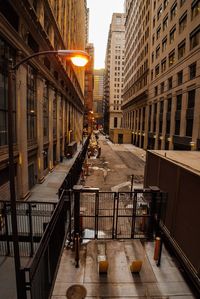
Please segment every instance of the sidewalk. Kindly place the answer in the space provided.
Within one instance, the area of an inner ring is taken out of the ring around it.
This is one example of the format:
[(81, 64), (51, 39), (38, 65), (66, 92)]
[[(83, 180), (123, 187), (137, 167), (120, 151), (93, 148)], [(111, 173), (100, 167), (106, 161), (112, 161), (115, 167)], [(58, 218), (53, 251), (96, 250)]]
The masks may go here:
[(55, 167), (52, 172), (48, 172), (50, 173), (45, 177), (45, 181), (41, 184), (36, 184), (31, 190), (31, 195), (28, 200), (29, 201), (50, 202), (57, 202), (58, 200), (58, 190), (62, 184), (67, 174), (72, 166), (82, 147), (81, 143), (80, 145), (79, 143), (78, 148), (76, 154), (70, 159), (64, 158), (62, 162), (55, 166)]

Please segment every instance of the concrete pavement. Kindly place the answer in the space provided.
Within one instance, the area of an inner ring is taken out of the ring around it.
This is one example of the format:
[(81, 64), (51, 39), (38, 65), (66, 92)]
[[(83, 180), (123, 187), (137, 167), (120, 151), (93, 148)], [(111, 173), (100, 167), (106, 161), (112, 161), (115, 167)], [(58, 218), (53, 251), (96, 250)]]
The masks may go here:
[[(154, 252), (154, 242), (144, 242), (143, 244), (138, 240), (109, 240), (105, 241), (101, 240), (93, 240), (87, 244), (81, 245), (80, 254), (80, 267), (75, 269), (74, 253), (71, 249), (65, 248), (63, 252), (53, 292), (51, 299), (62, 299), (66, 298), (66, 293), (69, 287), (75, 284), (79, 284), (85, 287), (87, 292), (86, 298), (94, 299), (101, 298), (142, 299), (147, 298), (156, 299), (190, 299), (195, 298), (179, 270), (175, 261), (164, 248), (160, 267), (157, 267), (153, 258)], [(142, 176), (144, 172), (145, 151), (136, 148), (132, 145), (115, 145), (101, 137), (99, 143), (101, 146), (101, 156), (99, 159), (91, 158), (88, 160), (89, 166), (89, 176), (85, 177), (84, 185), (91, 187), (99, 187), (100, 190), (109, 191), (115, 186), (124, 185), (118, 189), (127, 191), (130, 190), (130, 184), (123, 184), (130, 181), (130, 176), (134, 171), (135, 181), (140, 179), (140, 183), (134, 181), (134, 188), (142, 184)], [(109, 264), (108, 273), (103, 275), (98, 273), (98, 264), (97, 260), (99, 244), (103, 244), (106, 248), (107, 259)], [(132, 274), (130, 271), (130, 264), (135, 258), (143, 260), (143, 265), (140, 274)], [(73, 298), (82, 298), (75, 295), (75, 293)]]

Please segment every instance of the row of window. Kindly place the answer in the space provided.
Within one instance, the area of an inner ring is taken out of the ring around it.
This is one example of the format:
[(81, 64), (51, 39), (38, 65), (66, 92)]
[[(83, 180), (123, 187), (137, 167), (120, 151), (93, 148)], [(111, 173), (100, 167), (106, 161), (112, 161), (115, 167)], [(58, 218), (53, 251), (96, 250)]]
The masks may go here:
[[(199, 26), (191, 33), (190, 34), (190, 50), (194, 49), (196, 47), (200, 44), (200, 26)], [(161, 73), (165, 72), (167, 68), (167, 58), (165, 57), (161, 62), (155, 66), (155, 77), (156, 77)], [(184, 39), (178, 46), (178, 53), (177, 58), (180, 59), (183, 57), (184, 57), (186, 49), (186, 40)], [(171, 51), (168, 56), (168, 67), (170, 67), (176, 63), (176, 56), (175, 49)], [(157, 59), (160, 55), (160, 49), (159, 45), (156, 49), (156, 57)], [(153, 70), (151, 72), (151, 79), (152, 81), (154, 77)], [(152, 63), (154, 60), (154, 51), (152, 54)]]
[[(173, 77), (168, 78), (168, 79), (166, 83), (164, 82), (163, 81), (160, 85), (160, 91), (161, 95), (165, 90), (165, 87), (167, 87), (166, 91), (167, 90), (171, 90), (174, 86), (173, 85), (174, 80), (173, 82)], [(188, 75), (190, 80), (194, 79), (196, 77), (197, 71), (197, 63), (195, 62), (188, 66), (189, 70), (189, 74)], [(177, 73), (177, 81), (176, 79), (177, 85), (180, 85), (184, 83), (183, 70), (182, 70)], [(158, 94), (158, 86), (155, 86), (154, 91), (154, 96), (157, 96)], [(188, 78), (185, 78), (185, 82), (186, 80), (187, 82)], [(167, 85), (165, 84), (167, 83)]]
[[(171, 126), (172, 98), (167, 98), (167, 106), (166, 115), (163, 114), (164, 110), (164, 102), (162, 99), (159, 103), (160, 108), (158, 112), (158, 103), (155, 103), (149, 106), (148, 130), (150, 132), (156, 133), (157, 129), (159, 134), (170, 134)], [(192, 137), (193, 129), (194, 108), (195, 106), (195, 89), (188, 91), (187, 104), (186, 113), (186, 117), (185, 124), (186, 122), (185, 131), (185, 136)], [(132, 118), (131, 122), (131, 114), (127, 115), (128, 119), (127, 126), (136, 131), (144, 131), (144, 121), (141, 122), (141, 112), (143, 109), (143, 121), (145, 118), (145, 108), (143, 108), (138, 111), (133, 111)], [(181, 121), (180, 112), (182, 108), (182, 94), (178, 94), (176, 97), (175, 118), (175, 126), (173, 135), (180, 135), (180, 129)], [(163, 128), (164, 116), (166, 119), (166, 130), (167, 131), (163, 132)], [(159, 117), (157, 120), (157, 115), (159, 112)]]

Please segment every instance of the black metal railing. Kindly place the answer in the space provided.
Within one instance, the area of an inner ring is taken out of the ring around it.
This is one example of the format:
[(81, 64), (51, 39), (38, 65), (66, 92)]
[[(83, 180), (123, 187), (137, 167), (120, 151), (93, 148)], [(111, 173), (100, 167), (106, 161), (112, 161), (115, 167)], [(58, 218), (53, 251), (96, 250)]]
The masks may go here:
[[(18, 230), (18, 235), (20, 256), (32, 256), (37, 248), (42, 236), (44, 232), (44, 228), (50, 220), (56, 206), (56, 203), (44, 202), (27, 202), (19, 201), (16, 203), (16, 207)], [(12, 238), (11, 211), (11, 205), (10, 201), (0, 201), (0, 220), (1, 218), (0, 227), (0, 255), (3, 256), (8, 255), (13, 257), (14, 253)]]

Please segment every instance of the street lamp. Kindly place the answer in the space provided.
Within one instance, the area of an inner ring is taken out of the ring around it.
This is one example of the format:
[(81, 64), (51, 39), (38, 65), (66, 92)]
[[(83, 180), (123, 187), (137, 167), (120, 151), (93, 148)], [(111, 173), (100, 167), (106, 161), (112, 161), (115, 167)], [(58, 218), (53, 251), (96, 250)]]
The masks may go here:
[(18, 237), (17, 221), (16, 204), (15, 178), (15, 166), (14, 162), (13, 141), (13, 94), (13, 90), (14, 86), (13, 82), (15, 78), (15, 72), (19, 67), (19, 66), (33, 58), (38, 56), (45, 55), (54, 55), (63, 56), (72, 61), (73, 64), (80, 67), (85, 66), (89, 60), (89, 55), (85, 51), (79, 50), (53, 50), (51, 51), (47, 51), (37, 52), (23, 59), (14, 65), (12, 64), (12, 60), (9, 61), (8, 70), (8, 141), (9, 163), (9, 169), (10, 191), (11, 213), (12, 226), (13, 242), (14, 252), (15, 270), (17, 293), (17, 298), (19, 299), (23, 298), (24, 292), (21, 286), (22, 279), (21, 278), (21, 271)]

